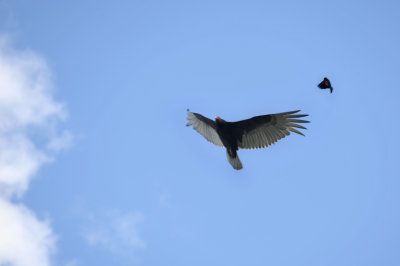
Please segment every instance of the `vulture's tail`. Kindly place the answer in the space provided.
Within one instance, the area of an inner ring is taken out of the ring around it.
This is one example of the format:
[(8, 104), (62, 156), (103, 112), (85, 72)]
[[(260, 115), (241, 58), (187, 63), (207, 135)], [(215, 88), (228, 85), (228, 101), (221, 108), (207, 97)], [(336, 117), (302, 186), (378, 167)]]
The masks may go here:
[(235, 152), (232, 154), (229, 153), (228, 148), (227, 151), (227, 157), (229, 162), (232, 166), (234, 169), (239, 170), (243, 168), (242, 164), (236, 152)]

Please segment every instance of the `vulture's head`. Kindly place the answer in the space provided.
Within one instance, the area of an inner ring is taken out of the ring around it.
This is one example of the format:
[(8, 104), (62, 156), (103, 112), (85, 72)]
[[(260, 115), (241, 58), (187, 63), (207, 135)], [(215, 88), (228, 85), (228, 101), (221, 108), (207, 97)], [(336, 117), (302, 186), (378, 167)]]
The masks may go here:
[(215, 119), (216, 124), (219, 125), (224, 124), (227, 122), (218, 116), (216, 116)]

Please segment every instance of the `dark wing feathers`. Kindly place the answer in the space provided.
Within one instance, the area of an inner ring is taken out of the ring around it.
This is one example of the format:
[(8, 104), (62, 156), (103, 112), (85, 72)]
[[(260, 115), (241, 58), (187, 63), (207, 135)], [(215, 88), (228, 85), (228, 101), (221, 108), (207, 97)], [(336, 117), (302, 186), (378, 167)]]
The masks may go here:
[(319, 88), (324, 89), (328, 88), (328, 86), (323, 82), (325, 81), (323, 81), (319, 83), (318, 86)]
[(333, 88), (331, 84), (329, 79), (325, 78), (324, 79), (324, 80), (318, 84), (318, 87), (321, 89), (325, 89), (329, 88), (330, 89), (330, 93), (334, 92), (333, 91)]
[(238, 143), (239, 147), (245, 149), (253, 149), (266, 147), (287, 136), (290, 135), (290, 131), (304, 136), (304, 134), (295, 128), (306, 129), (305, 127), (297, 124), (298, 123), (308, 123), (309, 121), (298, 119), (309, 115), (295, 114), (300, 110), (288, 112), (268, 115), (258, 116), (249, 119), (231, 123), (231, 125), (234, 129), (237, 136), (239, 136)]
[(188, 116), (187, 118), (189, 121), (186, 126), (194, 125), (192, 127), (210, 142), (218, 146), (224, 147), (222, 146), (224, 146), (216, 130), (216, 123), (212, 120), (197, 113), (188, 112)]
[(235, 130), (243, 130), (250, 131), (256, 128), (260, 124), (262, 124), (267, 123), (271, 121), (272, 117), (271, 115), (263, 115), (259, 116), (256, 116), (249, 119), (239, 121), (235, 122), (231, 122), (232, 125), (234, 125)]

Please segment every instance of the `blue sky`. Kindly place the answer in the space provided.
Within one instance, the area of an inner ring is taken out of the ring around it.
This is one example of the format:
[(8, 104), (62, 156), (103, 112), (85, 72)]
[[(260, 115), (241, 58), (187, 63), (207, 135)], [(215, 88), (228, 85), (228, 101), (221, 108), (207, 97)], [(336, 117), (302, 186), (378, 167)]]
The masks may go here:
[[(0, 165), (0, 234), (8, 237), (0, 237), (0, 265), (68, 266), (101, 265), (400, 265), (400, 218), (398, 208), (400, 201), (398, 117), (400, 44), (400, 4), (395, 1), (158, 1), (4, 1), (0, 2)], [(310, 115), (305, 137), (293, 134), (264, 150), (239, 150), (244, 169), (236, 172), (229, 164), (224, 150), (209, 143), (191, 128), (186, 127), (186, 108), (212, 118), (217, 115), (228, 121), (241, 120), (252, 116), (300, 109)], [(326, 75), (335, 89), (333, 94), (315, 87)]]

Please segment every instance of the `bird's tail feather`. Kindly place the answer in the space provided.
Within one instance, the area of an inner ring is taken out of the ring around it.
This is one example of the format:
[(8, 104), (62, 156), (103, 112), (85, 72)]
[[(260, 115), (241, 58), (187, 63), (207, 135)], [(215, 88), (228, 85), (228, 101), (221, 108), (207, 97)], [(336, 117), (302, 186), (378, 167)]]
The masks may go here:
[(243, 168), (242, 164), (237, 154), (236, 155), (235, 157), (232, 157), (229, 153), (227, 149), (227, 157), (229, 162), (232, 166), (234, 169), (239, 170)]

